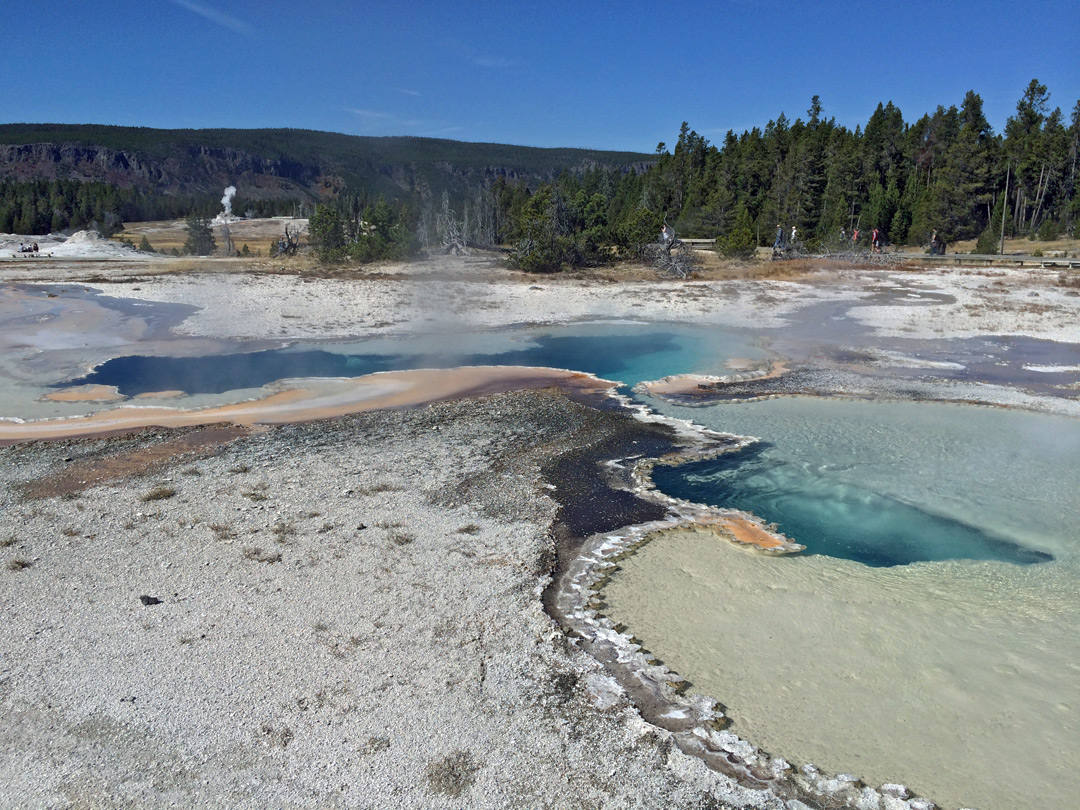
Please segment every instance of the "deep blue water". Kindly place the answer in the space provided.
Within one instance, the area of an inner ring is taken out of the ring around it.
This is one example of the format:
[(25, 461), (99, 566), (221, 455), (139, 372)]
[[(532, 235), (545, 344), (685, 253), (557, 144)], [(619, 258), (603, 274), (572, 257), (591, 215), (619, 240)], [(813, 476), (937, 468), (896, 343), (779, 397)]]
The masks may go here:
[(764, 358), (764, 353), (751, 340), (715, 329), (615, 323), (589, 324), (545, 330), (520, 330), (491, 333), (487, 346), (478, 342), (478, 336), (431, 336), (421, 341), (409, 339), (372, 341), (369, 345), (377, 349), (365, 351), (365, 343), (353, 344), (354, 351), (290, 348), (200, 357), (125, 356), (106, 361), (83, 378), (64, 382), (63, 386), (94, 384), (116, 386), (121, 395), (132, 396), (157, 391), (180, 390), (190, 394), (218, 394), (233, 390), (258, 388), (280, 379), (295, 377), (354, 377), (382, 371), (421, 368), (448, 368), (463, 365), (515, 365), (553, 367), (588, 372), (629, 385), (670, 374), (722, 369), (723, 361), (732, 357)]

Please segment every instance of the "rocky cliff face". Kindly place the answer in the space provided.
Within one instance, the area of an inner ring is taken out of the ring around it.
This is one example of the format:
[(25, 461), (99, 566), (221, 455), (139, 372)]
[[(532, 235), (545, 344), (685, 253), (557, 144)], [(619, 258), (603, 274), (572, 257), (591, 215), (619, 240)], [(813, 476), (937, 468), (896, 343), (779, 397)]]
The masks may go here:
[(96, 180), (163, 194), (194, 194), (216, 192), (228, 185), (243, 187), (247, 197), (317, 196), (312, 189), (322, 174), (320, 168), (284, 158), (268, 159), (241, 150), (197, 145), (176, 145), (163, 157), (153, 157), (130, 151), (91, 145), (64, 143), (32, 143), (0, 146), (0, 179), (19, 180), (52, 179)]
[[(122, 128), (69, 127), (44, 125), (25, 131), (26, 142), (10, 142), (23, 125), (0, 125), (10, 143), (0, 143), (0, 180), (58, 180), (101, 181), (153, 195), (219, 195), (224, 187), (234, 186), (244, 200), (284, 198), (317, 201), (345, 192), (402, 199), (416, 193), (421, 197), (438, 197), (444, 189), (461, 200), (498, 178), (535, 184), (556, 179), (561, 172), (581, 173), (604, 166), (623, 171), (644, 171), (647, 162), (627, 162), (629, 155), (619, 154), (608, 161), (604, 153), (561, 154), (556, 158), (531, 148), (408, 139), (370, 139), (326, 133), (277, 131), (236, 131), (234, 140), (243, 147), (227, 146), (233, 131), (196, 132), (189, 141), (183, 131), (129, 131)], [(111, 147), (93, 143), (98, 136)]]

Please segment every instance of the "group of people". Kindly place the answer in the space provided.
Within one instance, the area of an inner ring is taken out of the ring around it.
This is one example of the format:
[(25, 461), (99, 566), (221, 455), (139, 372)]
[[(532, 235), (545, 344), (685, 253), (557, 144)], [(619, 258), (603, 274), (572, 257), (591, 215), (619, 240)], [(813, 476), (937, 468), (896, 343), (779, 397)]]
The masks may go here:
[[(871, 251), (875, 253), (881, 253), (883, 246), (883, 238), (879, 228), (873, 228), (871, 235)], [(852, 247), (855, 248), (858, 242), (860, 232), (857, 228), (853, 230), (851, 238)], [(840, 232), (840, 243), (842, 244), (847, 241), (846, 229), (841, 225)]]
[[(873, 228), (871, 235), (871, 251), (877, 253), (881, 253), (883, 246), (883, 238), (879, 228)], [(785, 247), (784, 230), (778, 223), (773, 248), (775, 250), (780, 250)], [(854, 228), (851, 238), (852, 248), (857, 247), (860, 231)], [(792, 225), (788, 245), (796, 244), (797, 231), (796, 227)], [(841, 225), (840, 232), (840, 243), (844, 244), (847, 240), (846, 229)]]
[(39, 253), (39, 248), (38, 243), (34, 242), (35, 243), (28, 244), (20, 243), (18, 253)]
[[(796, 244), (797, 230), (796, 226), (791, 227), (789, 238), (785, 242), (785, 232), (783, 226), (778, 223), (773, 247), (773, 251), (779, 251)], [(884, 237), (881, 231), (875, 227), (870, 233), (870, 247), (872, 253), (883, 253)], [(938, 234), (935, 228), (930, 241), (930, 254), (943, 255), (946, 247), (945, 242)], [(850, 237), (850, 241), (853, 249), (857, 249), (860, 233), (859, 228), (854, 228)], [(846, 229), (841, 225), (839, 233), (840, 245), (846, 244), (848, 237)]]
[[(785, 246), (784, 239), (784, 231), (782, 226), (778, 223), (776, 233), (776, 237), (774, 241), (773, 250), (779, 250)], [(796, 244), (797, 231), (796, 226), (792, 225), (790, 233), (790, 238), (787, 244), (792, 245)]]

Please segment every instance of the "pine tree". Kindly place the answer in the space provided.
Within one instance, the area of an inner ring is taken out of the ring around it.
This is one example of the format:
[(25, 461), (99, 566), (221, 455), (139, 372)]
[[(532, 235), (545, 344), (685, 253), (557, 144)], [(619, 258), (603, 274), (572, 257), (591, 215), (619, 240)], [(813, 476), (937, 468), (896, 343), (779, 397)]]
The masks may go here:
[(185, 252), (190, 255), (206, 256), (212, 254), (216, 248), (216, 242), (208, 219), (198, 213), (191, 213), (186, 222), (187, 238), (184, 246)]
[(744, 257), (752, 254), (756, 246), (752, 223), (749, 212), (745, 205), (740, 205), (736, 213), (734, 226), (728, 236), (717, 240), (718, 247), (725, 256), (732, 257)]
[(333, 206), (325, 204), (319, 204), (309, 220), (308, 232), (317, 256), (324, 261), (331, 261), (341, 257), (345, 243), (345, 237), (344, 226), (340, 212)]

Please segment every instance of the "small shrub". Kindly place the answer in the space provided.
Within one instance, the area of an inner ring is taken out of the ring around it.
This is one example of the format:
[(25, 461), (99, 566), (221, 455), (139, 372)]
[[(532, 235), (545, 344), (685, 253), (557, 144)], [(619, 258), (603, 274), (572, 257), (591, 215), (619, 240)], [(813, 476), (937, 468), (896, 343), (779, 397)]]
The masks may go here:
[(17, 557), (8, 561), (6, 565), (7, 569), (14, 572), (20, 571), (30, 567), (34, 564), (32, 561), (23, 557)]
[(457, 532), (461, 534), (474, 535), (478, 534), (481, 531), (480, 526), (474, 523), (470, 523), (458, 528)]
[(1042, 241), (1050, 242), (1056, 240), (1059, 234), (1059, 229), (1057, 223), (1048, 217), (1041, 225), (1038, 231), (1038, 238)]
[(989, 255), (996, 254), (1000, 248), (1000, 233), (989, 227), (979, 235), (975, 248), (972, 252), (976, 254)]
[(10, 534), (0, 539), (0, 548), (7, 548), (15, 545), (17, 541), (14, 535)]
[(250, 467), (245, 464), (241, 464), (227, 470), (233, 474), (241, 474), (246, 473), (250, 471)]

